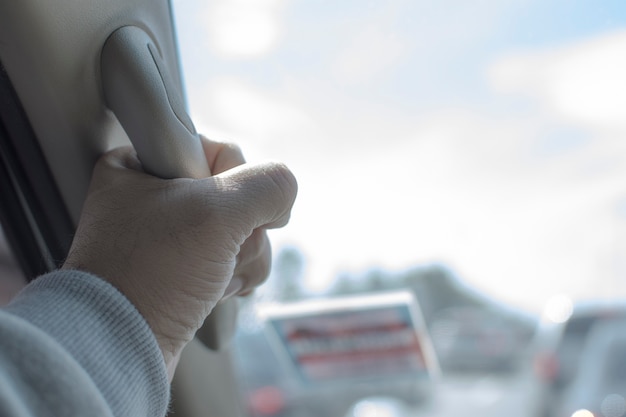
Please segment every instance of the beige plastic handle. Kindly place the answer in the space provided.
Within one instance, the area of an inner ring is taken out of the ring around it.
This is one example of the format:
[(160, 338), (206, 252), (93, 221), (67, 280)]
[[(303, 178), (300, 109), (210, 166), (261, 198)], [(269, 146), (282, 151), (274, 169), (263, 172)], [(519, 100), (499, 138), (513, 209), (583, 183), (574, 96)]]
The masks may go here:
[[(101, 72), (103, 93), (107, 105), (114, 113), (130, 139), (146, 172), (161, 178), (203, 178), (211, 175), (200, 141), (193, 124), (187, 113), (184, 101), (177, 85), (171, 77), (156, 45), (146, 32), (136, 26), (125, 26), (114, 31), (106, 41), (101, 54)], [(234, 298), (217, 305), (196, 336), (212, 350), (219, 350), (228, 346), (234, 335), (237, 319), (237, 303)]]

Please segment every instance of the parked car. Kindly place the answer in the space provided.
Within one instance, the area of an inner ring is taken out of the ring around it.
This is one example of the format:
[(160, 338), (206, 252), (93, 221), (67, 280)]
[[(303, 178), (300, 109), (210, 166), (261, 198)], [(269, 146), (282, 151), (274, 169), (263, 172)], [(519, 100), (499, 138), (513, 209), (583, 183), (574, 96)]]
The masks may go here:
[(520, 322), (506, 317), (502, 312), (492, 309), (473, 307), (451, 307), (438, 312), (431, 323), (431, 333), (434, 347), (440, 362), (443, 372), (460, 373), (504, 373), (516, 371), (522, 347), (529, 341), (525, 331), (526, 327)]
[(383, 396), (399, 403), (412, 406), (429, 404), (434, 398), (436, 393), (432, 384), (425, 385), (425, 381), (414, 377), (372, 378), (351, 381), (347, 383), (337, 383), (305, 385), (287, 368), (272, 345), (265, 332), (239, 332), (236, 340), (237, 376), (242, 390), (242, 401), (250, 417), (341, 417), (364, 399)]
[(413, 406), (429, 404), (434, 397), (439, 368), (416, 298), (411, 292), (402, 291), (367, 295), (306, 300), (287, 304), (263, 306), (261, 314), (266, 322), (266, 332), (238, 333), (237, 353), (242, 365), (239, 369), (239, 379), (245, 383), (245, 395), (250, 414), (255, 417), (305, 416), (310, 417), (341, 417), (359, 402), (367, 398), (379, 397), (392, 398), (399, 402)]
[(578, 372), (562, 395), (562, 400), (555, 407), (555, 415), (567, 417), (573, 416), (620, 417), (626, 414), (626, 320), (599, 322), (593, 325), (589, 333), (578, 363)]
[[(599, 323), (617, 322), (626, 319), (626, 302), (585, 301), (572, 305), (565, 315), (557, 318), (546, 315), (539, 325), (531, 349), (533, 388), (533, 414), (539, 417), (556, 417), (558, 405), (563, 401), (563, 396), (578, 374), (585, 344), (593, 327)], [(548, 305), (545, 310), (552, 309)]]

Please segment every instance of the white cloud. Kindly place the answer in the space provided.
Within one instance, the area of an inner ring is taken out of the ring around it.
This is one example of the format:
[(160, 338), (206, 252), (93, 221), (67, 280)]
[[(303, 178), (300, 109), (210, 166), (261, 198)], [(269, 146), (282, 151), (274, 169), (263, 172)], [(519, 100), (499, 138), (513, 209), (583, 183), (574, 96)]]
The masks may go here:
[(490, 79), (496, 91), (527, 95), (537, 99), (556, 116), (569, 123), (594, 129), (626, 131), (626, 52), (626, 32), (622, 31), (598, 37), (574, 44), (537, 51), (520, 52), (506, 56), (494, 63), (490, 71)]
[(280, 39), (282, 28), (281, 14), (284, 0), (219, 0), (212, 2), (210, 7), (206, 9), (206, 23), (204, 27), (206, 31), (209, 44), (214, 51), (227, 58), (255, 58), (265, 55), (275, 47)]
[(192, 108), (201, 110), (196, 117), (199, 121), (199, 126), (212, 126), (228, 133), (228, 136), (239, 138), (239, 140), (261, 140), (266, 144), (271, 142), (277, 138), (281, 139), (285, 133), (305, 129), (311, 123), (307, 115), (283, 97), (280, 92), (271, 92), (254, 86), (240, 79), (233, 77), (217, 77), (210, 80), (204, 88), (190, 93)]
[[(309, 260), (307, 281), (320, 284), (330, 281), (339, 270), (360, 271), (375, 265), (398, 270), (419, 262), (438, 260), (449, 263), (465, 278), (503, 300), (538, 311), (552, 294), (567, 292), (578, 298), (589, 295), (614, 295), (625, 289), (618, 281), (625, 275), (626, 223), (614, 208), (626, 194), (626, 143), (616, 132), (623, 132), (625, 118), (620, 118), (619, 100), (624, 98), (616, 71), (622, 64), (610, 54), (625, 38), (618, 34), (547, 51), (521, 53), (501, 58), (489, 70), (496, 91), (533, 96), (549, 111), (539, 115), (486, 114), (474, 109), (445, 109), (429, 114), (408, 114), (388, 103), (362, 101), (351, 97), (327, 79), (283, 78), (282, 83), (269, 89), (235, 78), (213, 78), (205, 88), (191, 91), (192, 108), (198, 110), (199, 125), (215, 126), (240, 142), (246, 151), (253, 147), (257, 156), (285, 160), (299, 177), (300, 190), (292, 220), (286, 229), (271, 232), (275, 244), (294, 243), (304, 249)], [(571, 125), (574, 131), (587, 127), (591, 139), (564, 152), (538, 157), (534, 149), (545, 125)]]
[(351, 35), (351, 39), (343, 47), (334, 65), (333, 72), (337, 80), (347, 85), (356, 84), (371, 81), (375, 76), (380, 76), (397, 65), (398, 61), (405, 57), (407, 47), (404, 40), (390, 31), (386, 31), (379, 27), (372, 26)]
[[(504, 301), (536, 311), (555, 293), (567, 292), (576, 298), (591, 296), (613, 296), (625, 290), (619, 281), (622, 274), (626, 240), (616, 238), (626, 232), (626, 222), (614, 211), (617, 200), (626, 193), (626, 154), (611, 142), (596, 141), (584, 149), (538, 161), (530, 152), (535, 127), (527, 125), (527, 120), (499, 120), (469, 111), (447, 110), (429, 116), (429, 121), (416, 124), (413, 132), (395, 140), (396, 146), (385, 146), (382, 140), (378, 152), (364, 153), (357, 158), (329, 153), (326, 159), (299, 166), (301, 191), (292, 222), (288, 228), (278, 234), (279, 241), (293, 242), (296, 238), (310, 257), (308, 280), (319, 285), (329, 281), (341, 270), (360, 271), (375, 266), (397, 270), (420, 262), (445, 261), (472, 283)], [(616, 154), (622, 163), (609, 170), (589, 171), (588, 166)]]

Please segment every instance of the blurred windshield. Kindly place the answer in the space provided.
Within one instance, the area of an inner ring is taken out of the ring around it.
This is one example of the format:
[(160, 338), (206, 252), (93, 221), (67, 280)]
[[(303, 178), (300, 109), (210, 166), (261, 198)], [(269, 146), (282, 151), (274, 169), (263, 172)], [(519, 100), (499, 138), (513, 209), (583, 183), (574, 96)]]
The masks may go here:
[(611, 348), (607, 354), (608, 358), (606, 365), (607, 380), (611, 383), (616, 384), (620, 383), (623, 385), (626, 380), (626, 361), (624, 361), (624, 352), (626, 352), (626, 345), (622, 343), (611, 347)]
[[(300, 192), (290, 225), (270, 234), (275, 254), (272, 276), (256, 295), (243, 301), (237, 347), (243, 395), (251, 416), (341, 416), (362, 397), (383, 394), (409, 401), (404, 415), (545, 415), (559, 398), (537, 394), (558, 372), (558, 346), (553, 346), (541, 377), (532, 373), (537, 326), (550, 300), (568, 300), (570, 310), (583, 300), (616, 300), (626, 296), (626, 67), (626, 8), (624, 1), (566, 0), (486, 0), (470, 2), (457, 0), (314, 1), (284, 0), (173, 0), (174, 11), (190, 110), (199, 130), (210, 137), (238, 142), (251, 162), (274, 158), (286, 163), (298, 176)], [(433, 350), (441, 374), (427, 385), (404, 383), (401, 377), (313, 386), (297, 378), (281, 344), (259, 311), (266, 304), (296, 305), (311, 299), (323, 299), (408, 290), (416, 298), (409, 309), (419, 311), (412, 322), (424, 348)], [(348, 399), (334, 408), (319, 408), (339, 397)]]

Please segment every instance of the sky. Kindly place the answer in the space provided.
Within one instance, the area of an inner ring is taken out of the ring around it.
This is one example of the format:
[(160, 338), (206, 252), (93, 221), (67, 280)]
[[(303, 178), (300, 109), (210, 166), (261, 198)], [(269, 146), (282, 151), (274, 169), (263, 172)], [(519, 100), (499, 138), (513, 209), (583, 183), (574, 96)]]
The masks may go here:
[(296, 245), (307, 259), (305, 281), (312, 290), (324, 289), (341, 272), (359, 274), (373, 267), (397, 271), (432, 262), (444, 262), (472, 286), (514, 306), (536, 312), (556, 293), (578, 298), (626, 296), (626, 33), (626, 4), (621, 1), (459, 0), (312, 1), (290, 0), (175, 0), (174, 9), (188, 101), (197, 129), (211, 137), (238, 142), (251, 162), (282, 160), (295, 172), (300, 192), (288, 227), (270, 233), (275, 251), (287, 245)]

